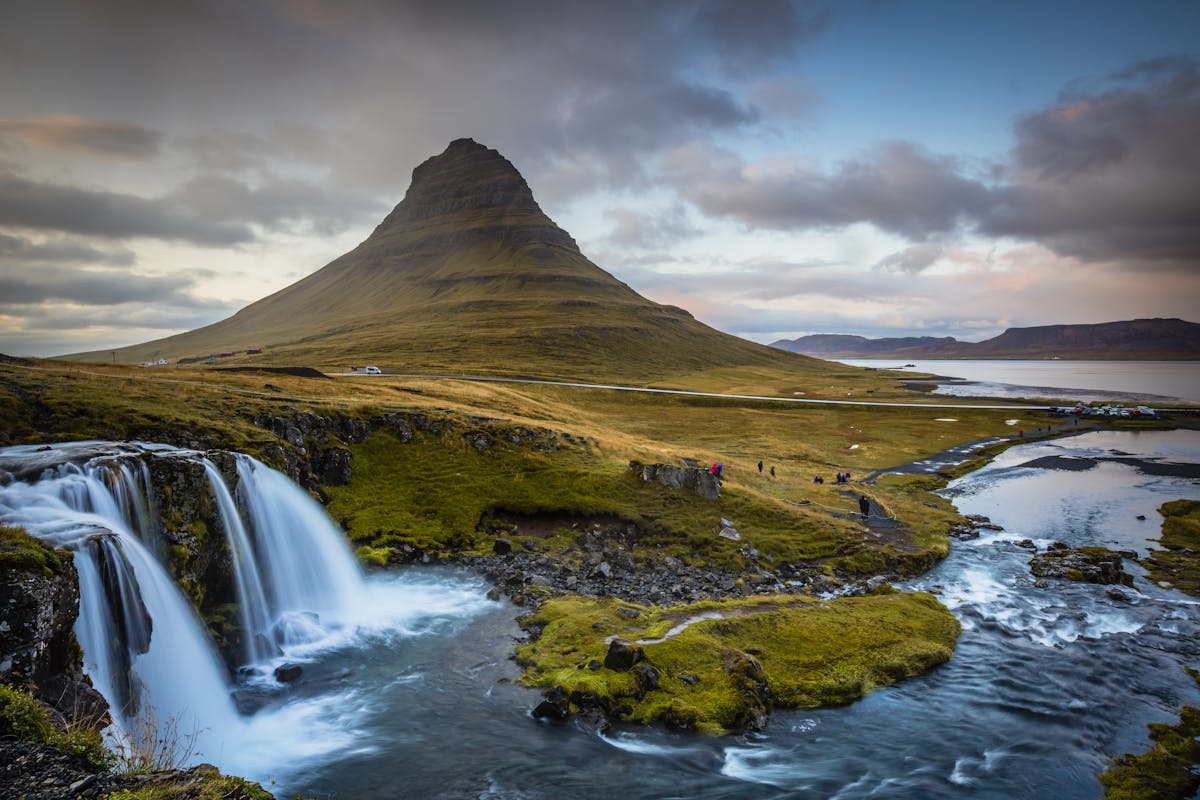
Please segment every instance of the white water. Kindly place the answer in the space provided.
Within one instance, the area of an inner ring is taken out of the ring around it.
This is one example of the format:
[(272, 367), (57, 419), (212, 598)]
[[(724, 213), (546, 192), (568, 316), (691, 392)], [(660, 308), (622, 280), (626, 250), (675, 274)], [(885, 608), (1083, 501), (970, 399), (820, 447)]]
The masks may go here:
[[(352, 690), (332, 685), (314, 695), (299, 697), (273, 679), (271, 666), (283, 662), (305, 664), (322, 653), (359, 648), (372, 639), (421, 636), (443, 621), (477, 614), (488, 605), (480, 586), (456, 581), (365, 580), (340, 533), (316, 503), (284, 476), (245, 456), (238, 456), (237, 504), (214, 466), (198, 454), (164, 448), (56, 445), (50, 454), (25, 447), (0, 450), (0, 472), (45, 464), (38, 477), (0, 485), (0, 522), (24, 528), (37, 537), (73, 551), (81, 588), (80, 614), (75, 630), (84, 651), (84, 670), (110, 702), (117, 738), (145, 723), (194, 741), (188, 762), (213, 762), (227, 771), (264, 781), (281, 779), (316, 762), (372, 749), (360, 741), (359, 723), (374, 711)], [(239, 715), (230, 693), (237, 688), (196, 614), (144, 540), (154, 540), (158, 528), (145, 459), (184, 458), (203, 465), (212, 486), (234, 561), (247, 657), (258, 663), (244, 684), (267, 700), (254, 716)], [(255, 646), (255, 634), (273, 636), (271, 647)]]

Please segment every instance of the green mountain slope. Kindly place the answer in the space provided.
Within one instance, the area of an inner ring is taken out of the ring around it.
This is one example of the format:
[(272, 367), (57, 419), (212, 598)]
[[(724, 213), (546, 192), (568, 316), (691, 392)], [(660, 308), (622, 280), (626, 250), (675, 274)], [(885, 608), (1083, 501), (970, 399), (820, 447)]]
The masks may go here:
[[(541, 211), (523, 177), (502, 155), (469, 139), (461, 139), (417, 167), (405, 198), (363, 243), (315, 273), (211, 326), (115, 351), (118, 361), (137, 362), (153, 359), (220, 364), (302, 364), (332, 368), (376, 363), (387, 371), (529, 374), (586, 379), (649, 379), (729, 366), (752, 366), (804, 371), (815, 361), (753, 343), (706, 327), (682, 309), (650, 302), (587, 259), (570, 236)], [(112, 360), (112, 350), (68, 356), (80, 360)]]

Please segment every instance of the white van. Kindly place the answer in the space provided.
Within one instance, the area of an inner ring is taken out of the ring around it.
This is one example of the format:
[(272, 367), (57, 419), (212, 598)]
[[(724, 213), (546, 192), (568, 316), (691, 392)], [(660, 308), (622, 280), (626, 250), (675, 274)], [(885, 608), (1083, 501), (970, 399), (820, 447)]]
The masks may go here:
[(370, 375), (378, 375), (382, 374), (380, 368), (376, 366), (366, 366), (364, 369), (364, 373)]

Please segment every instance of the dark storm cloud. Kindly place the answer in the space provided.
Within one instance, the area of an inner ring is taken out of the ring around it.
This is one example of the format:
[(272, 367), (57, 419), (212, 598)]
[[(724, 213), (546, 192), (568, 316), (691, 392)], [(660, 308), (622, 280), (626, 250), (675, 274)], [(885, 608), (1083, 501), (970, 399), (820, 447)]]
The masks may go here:
[(11, 174), (0, 173), (0, 226), (59, 231), (117, 239), (143, 237), (190, 242), (202, 246), (227, 246), (249, 241), (254, 237), (249, 228), (236, 222), (211, 223), (191, 217), (161, 202), (132, 195), (31, 181)]
[[(348, 4), (302, 0), (259, 2), (150, 3), (116, 0), (101, 7), (86, 3), (34, 3), (17, 5), (0, 28), (0, 48), (10, 69), (0, 69), (0, 96), (28, 96), (27, 82), (75, 113), (131, 122), (167, 133), (166, 144), (189, 148), (204, 170), (231, 173), (262, 168), (281, 158), (295, 159), (324, 174), (323, 187), (399, 200), (414, 166), (462, 135), (498, 148), (525, 172), (540, 197), (563, 200), (607, 186), (646, 186), (648, 159), (688, 138), (743, 131), (764, 123), (763, 94), (745, 89), (823, 29), (827, 16), (824, 3), (765, 0), (750, 5), (726, 0), (576, 2), (453, 0), (431, 3), (378, 0)], [(46, 59), (42, 44), (50, 39), (69, 58)]]
[(964, 220), (985, 211), (990, 203), (989, 192), (981, 183), (960, 175), (961, 165), (952, 158), (937, 156), (910, 142), (889, 142), (827, 174), (801, 165), (753, 169), (731, 153), (717, 153), (705, 148), (688, 147), (665, 158), (665, 174), (694, 205), (709, 215), (733, 218), (753, 228), (796, 229), (837, 228), (863, 221), (916, 240), (957, 229)]
[(137, 159), (152, 157), (158, 154), (162, 136), (161, 132), (136, 125), (89, 119), (73, 116), (47, 116), (27, 119), (0, 119), (0, 139), (16, 139), (48, 149)]
[(995, 205), (981, 220), (981, 229), (988, 234), (1037, 239), (1059, 253), (1089, 260), (1125, 260), (1129, 265), (1191, 270), (1200, 256), (1200, 122), (1200, 71), (1194, 59), (1174, 58), (1140, 63), (1112, 77), (1117, 85), (1085, 93), (1076, 88), (1055, 105), (1020, 119), (1016, 125), (1017, 140), (1009, 182), (997, 192)]

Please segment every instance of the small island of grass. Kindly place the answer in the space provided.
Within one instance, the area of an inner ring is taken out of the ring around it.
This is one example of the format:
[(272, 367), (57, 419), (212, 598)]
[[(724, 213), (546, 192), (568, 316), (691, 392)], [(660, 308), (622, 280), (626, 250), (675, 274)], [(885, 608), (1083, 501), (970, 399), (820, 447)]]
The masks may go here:
[(764, 725), (769, 708), (803, 708), (850, 703), (876, 688), (926, 671), (949, 660), (961, 628), (956, 618), (930, 594), (893, 592), (825, 600), (806, 597), (759, 597), (699, 603), (676, 608), (644, 607), (607, 598), (562, 597), (550, 600), (521, 623), (536, 639), (518, 649), (517, 660), (525, 669), (520, 682), (547, 690), (547, 698), (562, 710), (546, 716), (564, 716), (573, 711), (599, 710), (606, 719), (639, 723), (663, 722), (674, 728), (717, 734)]

